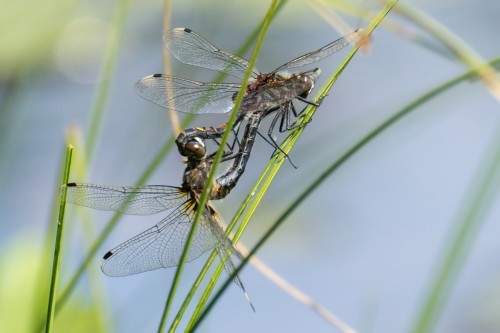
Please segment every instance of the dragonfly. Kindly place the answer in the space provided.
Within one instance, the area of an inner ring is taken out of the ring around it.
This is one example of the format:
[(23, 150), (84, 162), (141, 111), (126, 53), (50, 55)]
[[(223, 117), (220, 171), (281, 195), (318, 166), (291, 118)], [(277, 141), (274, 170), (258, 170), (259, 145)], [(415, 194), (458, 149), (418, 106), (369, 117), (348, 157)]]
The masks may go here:
[[(187, 157), (186, 167), (181, 186), (153, 185), (126, 187), (111, 186), (83, 183), (69, 183), (61, 187), (61, 193), (64, 192), (68, 203), (104, 211), (112, 211), (129, 215), (149, 215), (171, 210), (169, 214), (154, 226), (133, 237), (109, 251), (104, 255), (101, 267), (102, 272), (109, 276), (125, 276), (178, 265), (191, 227), (194, 220), (200, 197), (207, 181), (208, 175), (213, 164), (213, 155), (207, 155), (204, 139), (195, 136), (193, 139), (178, 145), (181, 154)], [(230, 256), (235, 255), (239, 260), (243, 258), (223, 229), (220, 218), (208, 201), (204, 208), (187, 258), (188, 262), (197, 258), (207, 251), (215, 248), (228, 273), (234, 272), (235, 268)], [(262, 116), (254, 113), (249, 119), (241, 142), (240, 149), (228, 171), (214, 181), (209, 191), (209, 200), (221, 199), (228, 195), (243, 173), (251, 151)], [(236, 275), (235, 282), (242, 289), (253, 308), (241, 280)]]
[[(253, 67), (251, 77), (247, 85), (238, 113), (234, 128), (238, 128), (243, 119), (251, 112), (262, 112), (265, 116), (276, 113), (267, 132), (273, 146), (279, 147), (273, 134), (275, 126), (280, 122), (279, 131), (282, 132), (296, 128), (296, 122), (292, 122), (292, 114), (296, 119), (303, 111), (297, 112), (292, 101), (297, 99), (307, 104), (320, 105), (306, 99), (322, 71), (318, 68), (302, 72), (289, 72), (294, 69), (314, 63), (339, 51), (347, 46), (356, 42), (362, 37), (362, 29), (358, 29), (353, 32), (330, 43), (316, 50), (300, 56), (280, 66), (271, 72), (262, 73)], [(237, 83), (206, 83), (164, 74), (154, 74), (140, 79), (135, 85), (135, 91), (142, 97), (158, 105), (174, 111), (198, 114), (215, 113), (226, 113), (233, 109), (241, 84)], [(223, 72), (238, 78), (243, 78), (249, 66), (249, 61), (223, 50), (212, 44), (189, 28), (176, 28), (166, 32), (163, 36), (164, 45), (176, 59), (183, 63)], [(200, 133), (193, 132), (194, 137)]]

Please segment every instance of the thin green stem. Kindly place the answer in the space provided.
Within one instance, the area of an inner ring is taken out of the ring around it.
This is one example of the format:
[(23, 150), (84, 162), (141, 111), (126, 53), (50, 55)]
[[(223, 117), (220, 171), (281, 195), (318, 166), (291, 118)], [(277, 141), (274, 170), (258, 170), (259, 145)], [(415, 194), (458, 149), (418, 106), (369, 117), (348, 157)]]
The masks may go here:
[[(353, 156), (376, 137), (405, 116), (433, 98), (461, 83), (477, 76), (477, 70), (471, 70), (435, 88), (411, 102), (406, 106), (381, 124), (361, 139), (351, 148), (347, 151), (336, 161), (316, 178), (299, 196), (299, 197), (290, 204), (288, 209), (283, 213), (250, 252), (248, 257), (235, 269), (234, 275), (238, 274), (248, 261), (251, 256), (255, 254), (264, 243), (277, 229), (286, 218), (292, 214), (309, 195), (325, 181), (330, 176)], [(233, 275), (227, 279), (206, 309), (208, 312), (215, 302), (215, 299), (231, 284)], [(500, 65), (500, 57), (489, 62), (489, 65), (494, 66)], [(269, 161), (268, 167), (272, 165), (273, 161)], [(252, 192), (249, 192), (250, 197)], [(202, 320), (202, 315), (199, 319)]]
[[(185, 298), (170, 327), (168, 332), (174, 332), (177, 328), (182, 318), (196, 291), (200, 285), (208, 270), (218, 254), (215, 248), (209, 257), (203, 267)], [(261, 27), (264, 23), (263, 20), (254, 30), (249, 36), (243, 45), (237, 50), (236, 54), (244, 54), (255, 40), (256, 40), (259, 34)], [(226, 230), (226, 234), (230, 233), (238, 220), (234, 218), (228, 226)], [(286, 3), (288, 1), (286, 0), (280, 2), (273, 17), (273, 19)], [(219, 274), (214, 274), (210, 282), (211, 284), (214, 276), (218, 278)], [(241, 209), (237, 215), (243, 212)]]
[(469, 204), (467, 211), (453, 228), (444, 250), (444, 255), (441, 259), (434, 277), (424, 299), (425, 299), (416, 321), (411, 332), (418, 333), (432, 332), (439, 316), (443, 309), (455, 282), (464, 263), (467, 255), (472, 246), (488, 210), (498, 190), (500, 183), (498, 177), (498, 170), (500, 170), (500, 126), (496, 131), (496, 138), (492, 141), (486, 167), (476, 175), (476, 179), (471, 185), (472, 189), (468, 192), (474, 193), (473, 198), (468, 198), (465, 204)]
[[(117, 63), (121, 40), (125, 26), (126, 19), (130, 8), (131, 0), (121, 0), (117, 6), (113, 21), (112, 28), (104, 58), (100, 76), (102, 80), (96, 90), (97, 91), (91, 117), (89, 129), (86, 137), (87, 141), (85, 145), (86, 149), (86, 158), (88, 164), (91, 160), (97, 139), (101, 123), (104, 115), (105, 107), (109, 94), (110, 87)], [(119, 219), (116, 213), (108, 223), (98, 239), (91, 247), (84, 260), (75, 273), (61, 295), (57, 302), (55, 310), (56, 315), (59, 310), (65, 303), (73, 291), (88, 265), (97, 252), (100, 246), (111, 232)], [(156, 160), (151, 163), (154, 165)], [(148, 174), (147, 170), (144, 176)]]
[[(234, 244), (237, 242), (246, 228), (252, 216), (278, 171), (281, 165), (287, 157), (280, 152), (288, 153), (292, 146), (288, 144), (290, 138), (294, 132), (292, 130), (292, 134), (285, 140), (285, 145), (270, 161), (259, 179), (252, 189), (244, 202), (236, 214), (229, 226), (227, 232), (231, 230), (250, 202), (252, 198), (254, 199), (243, 219), (233, 239)], [(223, 264), (220, 263), (213, 275), (199, 302), (203, 306), (198, 306), (194, 313), (188, 326), (188, 330), (195, 325), (195, 321), (204, 307), (223, 269)], [(324, 97), (345, 68), (354, 55), (358, 48), (356, 45), (351, 51), (343, 62), (321, 90), (320, 94), (320, 98)], [(312, 111), (317, 108), (311, 105), (304, 113), (305, 117), (301, 118), (300, 122), (307, 122), (312, 116)], [(260, 185), (264, 180), (264, 184), (256, 195), (252, 195)], [(301, 129), (304, 127), (297, 126)]]
[[(275, 161), (273, 158), (267, 165), (256, 182), (248, 193), (245, 199), (238, 209), (227, 228), (226, 233), (229, 234), (237, 223), (253, 199), (257, 190), (261, 185)], [(194, 326), (206, 304), (218, 280), (224, 269), (223, 263), (219, 263), (203, 293), (197, 306), (187, 326), (189, 331)], [(249, 219), (241, 223), (234, 236), (232, 242), (236, 244), (241, 237), (248, 223)], [(213, 252), (209, 259), (215, 258), (217, 252)]]
[[(277, 173), (286, 156), (281, 153), (281, 151), (288, 153), (292, 147), (287, 144), (292, 134), (285, 140), (285, 145), (287, 148), (280, 151), (271, 159), (261, 176), (254, 186), (236, 214), (228, 228), (228, 231), (232, 229), (249, 204), (250, 206), (233, 238), (235, 244), (239, 239), (246, 228), (253, 214), (264, 196), (274, 177)], [(321, 90), (320, 94), (320, 98), (325, 97), (328, 91), (352, 58), (359, 47), (355, 46), (351, 51), (343, 62)], [(208, 299), (222, 270), (222, 263), (217, 269), (201, 298), (200, 303), (204, 306)], [(307, 122), (312, 116), (311, 112), (317, 108), (315, 106), (311, 106), (304, 112), (305, 116), (298, 122)], [(265, 182), (255, 196), (257, 188), (261, 186), (262, 182)], [(194, 325), (194, 322), (190, 322), (190, 326)], [(195, 312), (196, 316), (200, 314)], [(196, 317), (194, 315), (192, 321)], [(249, 202), (253, 199), (252, 203)]]
[[(97, 253), (97, 252), (102, 244), (116, 226), (122, 215), (119, 213), (115, 213), (106, 225), (96, 241), (93, 243), (84, 259), (66, 287), (58, 300), (56, 308), (56, 314), (59, 310), (66, 302), (76, 286), (86, 268), (90, 263)], [(144, 185), (168, 154), (173, 146), (173, 139), (171, 136), (157, 154), (150, 164), (147, 167), (139, 179), (134, 186), (140, 186)]]
[[(289, 212), (284, 214), (275, 224), (266, 235), (262, 238), (238, 267), (234, 273), (227, 279), (221, 288), (207, 306), (194, 325), (192, 330), (195, 330), (202, 321), (231, 282), (234, 277), (248, 261), (251, 256), (265, 243), (270, 236), (294, 209), (296, 209), (296, 205), (292, 204)], [(243, 218), (242, 224), (247, 223), (266, 192), (272, 180), (278, 171), (285, 158), (280, 152), (269, 162), (269, 171), (259, 192), (255, 195), (254, 200), (246, 214)], [(326, 94), (342, 71), (347, 65), (359, 47), (354, 47), (336, 72), (332, 76), (321, 91), (320, 94)], [(389, 3), (373, 21), (369, 25), (366, 30), (367, 34), (371, 33), (387, 14), (398, 0), (396, 0)], [(285, 153), (288, 153), (300, 133), (301, 127), (291, 132), (290, 136), (291, 140), (288, 142), (286, 141), (282, 147)], [(313, 105), (306, 112), (313, 113)], [(307, 120), (308, 115), (305, 116)]]
[[(66, 196), (64, 192), (60, 199), (59, 211), (57, 223), (57, 229), (55, 241), (54, 257), (53, 262), (51, 281), (49, 294), (48, 307), (46, 321), (46, 327), (45, 332), (48, 333), (52, 332), (55, 308), (55, 296), (57, 291), (57, 287), (59, 275), (59, 270), (61, 249), (64, 221), (66, 202)], [(66, 155), (63, 178), (63, 184), (68, 183), (69, 178), (73, 149), (72, 145), (68, 145)]]
[(396, 12), (401, 14), (430, 33), (442, 43), (454, 56), (471, 69), (476, 69), (480, 78), (484, 81), (492, 94), (498, 100), (500, 100), (500, 84), (496, 78), (496, 71), (476, 52), (470, 47), (458, 36), (452, 32), (439, 22), (417, 8), (408, 4), (403, 3), (396, 8)]
[(206, 184), (199, 200), (194, 220), (183, 250), (169, 293), (159, 327), (158, 332), (162, 332), (166, 324), (167, 318), (183, 269), (192, 241), (196, 232), (197, 226), (201, 218), (202, 214), (206, 214), (206, 210), (205, 206), (211, 189), (211, 185), (215, 177), (216, 171), (224, 152), (224, 148), (232, 131), (232, 128), (236, 120), (239, 108), (246, 90), (247, 83), (252, 73), (261, 46), (264, 40), (265, 35), (278, 6), (280, 0), (273, 0), (267, 13), (259, 35), (257, 39), (256, 45), (250, 58), (248, 67), (243, 79), (240, 89), (234, 103), (234, 107), (231, 113), (225, 130), (220, 143), (220, 146), (214, 158), (214, 162), (210, 170)]
[(111, 84), (118, 61), (119, 51), (127, 17), (130, 8), (131, 0), (119, 0), (111, 27), (109, 42), (105, 54), (100, 76), (101, 80), (96, 90), (97, 93), (92, 110), (90, 124), (86, 138), (86, 157), (89, 162), (91, 160), (104, 114), (106, 103), (108, 99)]
[[(440, 45), (435, 43), (433, 38), (427, 34), (413, 30), (404, 22), (400, 22), (396, 20), (388, 18), (380, 25), (386, 30), (402, 38), (418, 45), (444, 58), (451, 60), (457, 60), (455, 56), (449, 52), (449, 50), (444, 48)], [(328, 11), (338, 12), (342, 12), (358, 18), (359, 19), (370, 20), (377, 14), (373, 9), (368, 9), (364, 3), (347, 0), (315, 0), (312, 4), (313, 9), (317, 11), (322, 11), (327, 10), (326, 14), (322, 12), (326, 21), (335, 27), (333, 20), (329, 20)], [(396, 10), (402, 5), (400, 5), (394, 10)]]
[[(478, 172), (467, 193), (471, 193), (464, 201), (464, 207), (468, 207), (466, 211), (452, 228), (441, 259), (434, 277), (431, 281), (430, 286), (424, 298), (423, 304), (412, 328), (412, 332), (417, 333), (431, 332), (435, 326), (438, 318), (443, 309), (455, 282), (477, 235), (486, 214), (498, 190), (499, 185), (498, 172), (500, 168), (500, 127), (496, 129), (496, 137), (492, 140), (490, 149), (482, 169)], [(500, 64), (500, 59), (498, 58), (487, 64), (491, 66)], [(463, 75), (465, 79), (473, 75)], [(467, 74), (475, 74), (477, 71), (472, 71)]]
[(56, 174), (57, 176), (54, 183), (54, 190), (52, 195), (50, 212), (47, 225), (45, 232), (43, 247), (41, 251), (41, 259), (38, 265), (37, 272), (35, 275), (38, 283), (38, 288), (36, 288), (33, 297), (33, 311), (34, 317), (31, 331), (42, 331), (46, 323), (46, 311), (41, 308), (40, 304), (45, 304), (47, 293), (47, 285), (50, 288), (49, 280), (51, 275), (46, 274), (47, 268), (50, 264), (50, 257), (45, 254), (49, 254), (55, 241), (55, 235), (52, 228), (53, 222), (58, 218), (60, 202), (60, 184), (64, 183), (64, 172), (65, 164), (62, 160), (66, 158), (67, 146), (62, 150), (60, 167)]

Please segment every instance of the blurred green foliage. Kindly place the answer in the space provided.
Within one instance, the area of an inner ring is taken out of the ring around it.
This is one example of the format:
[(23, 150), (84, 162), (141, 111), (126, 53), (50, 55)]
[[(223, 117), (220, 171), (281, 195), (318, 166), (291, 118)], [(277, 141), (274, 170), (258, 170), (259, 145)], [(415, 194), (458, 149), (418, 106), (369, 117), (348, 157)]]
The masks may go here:
[(55, 0), (50, 0), (41, 2), (28, 0), (10, 1), (1, 0), (0, 5), (0, 78), (11, 75), (11, 73), (21, 69), (32, 68), (36, 66), (42, 61), (52, 54), (53, 46), (57, 38), (62, 27), (66, 24), (68, 19), (78, 2), (74, 0), (59, 1)]
[[(35, 235), (28, 236), (24, 233), (22, 237), (12, 239), (1, 247), (0, 264), (2, 268), (0, 275), (0, 332), (35, 332), (41, 329), (40, 324), (45, 322), (51, 262), (52, 255), (51, 251), (40, 251), (40, 245), (39, 237)], [(106, 331), (102, 313), (96, 311), (100, 307), (93, 306), (88, 299), (84, 299), (76, 292), (64, 309), (57, 317), (55, 324), (54, 332), (87, 332)]]

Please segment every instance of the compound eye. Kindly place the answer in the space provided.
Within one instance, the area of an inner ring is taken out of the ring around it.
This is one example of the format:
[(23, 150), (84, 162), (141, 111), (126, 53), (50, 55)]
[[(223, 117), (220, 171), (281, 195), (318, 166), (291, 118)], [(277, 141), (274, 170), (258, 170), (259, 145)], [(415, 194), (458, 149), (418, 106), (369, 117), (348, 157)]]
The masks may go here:
[(184, 147), (185, 152), (186, 152), (185, 156), (191, 156), (196, 158), (201, 159), (206, 156), (206, 148), (203, 141), (199, 138), (194, 138), (194, 139), (187, 141)]

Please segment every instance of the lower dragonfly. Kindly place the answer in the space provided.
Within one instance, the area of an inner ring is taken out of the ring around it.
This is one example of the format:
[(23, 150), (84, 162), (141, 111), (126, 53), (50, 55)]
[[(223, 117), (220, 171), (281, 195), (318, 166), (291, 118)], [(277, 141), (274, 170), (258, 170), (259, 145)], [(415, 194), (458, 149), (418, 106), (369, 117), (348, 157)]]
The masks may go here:
[[(178, 147), (182, 155), (188, 157), (181, 187), (162, 185), (151, 185), (132, 187), (120, 187), (81, 183), (68, 183), (60, 189), (66, 193), (66, 202), (99, 210), (112, 211), (130, 215), (149, 215), (172, 209), (169, 215), (154, 226), (112, 249), (104, 255), (101, 269), (107, 276), (125, 276), (178, 265), (198, 206), (199, 198), (204, 188), (214, 160), (213, 154), (207, 157), (205, 143), (202, 138), (195, 137), (187, 141), (177, 140)], [(239, 260), (243, 258), (224, 231), (219, 216), (207, 201), (203, 211), (200, 222), (196, 230), (192, 246), (188, 253), (187, 262), (192, 261), (208, 250), (216, 249), (229, 274), (236, 270), (230, 256), (235, 255)], [(240, 146), (239, 152), (233, 156), (234, 160), (231, 166), (225, 174), (219, 177), (210, 185), (209, 200), (223, 199), (236, 184), (243, 173), (256, 137), (258, 128), (262, 118), (257, 112), (249, 118)], [(249, 299), (241, 280), (236, 276), (235, 281)]]

